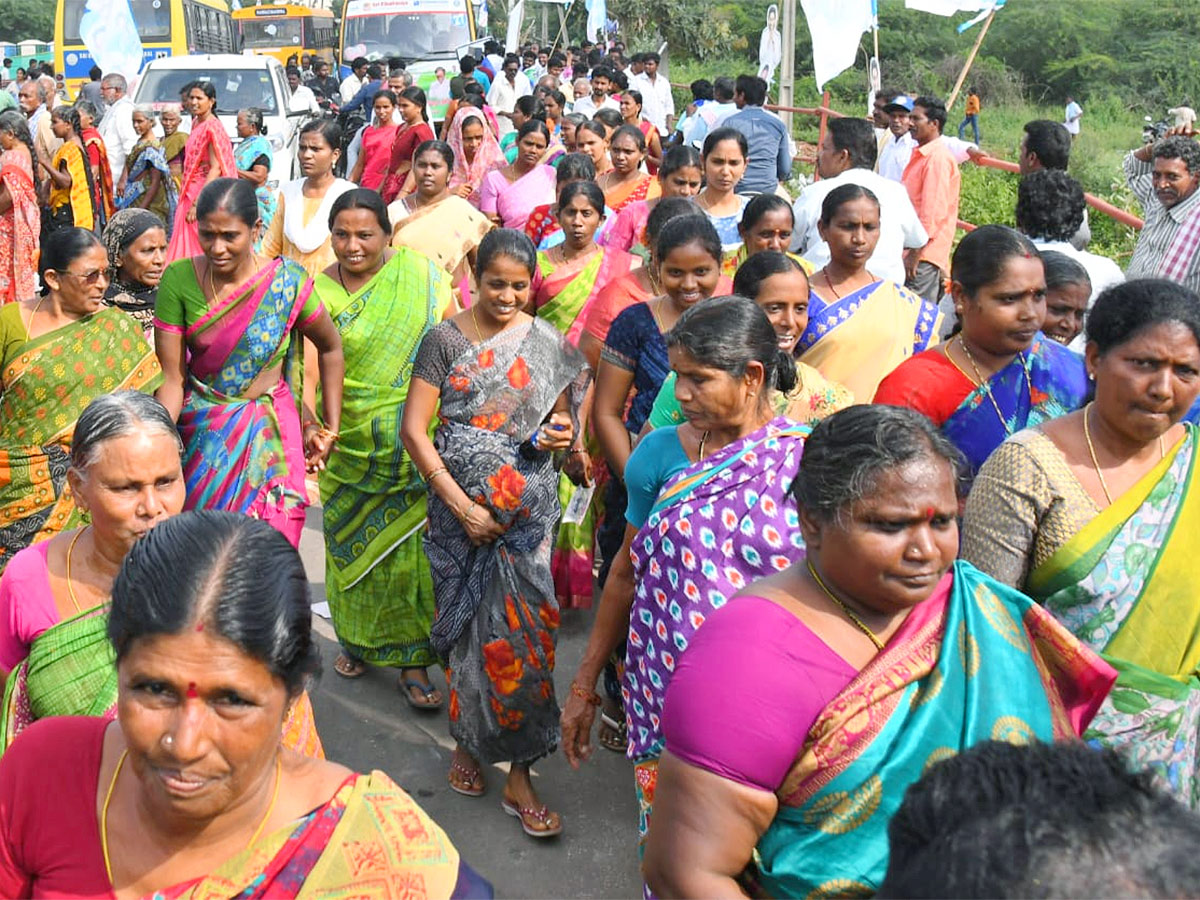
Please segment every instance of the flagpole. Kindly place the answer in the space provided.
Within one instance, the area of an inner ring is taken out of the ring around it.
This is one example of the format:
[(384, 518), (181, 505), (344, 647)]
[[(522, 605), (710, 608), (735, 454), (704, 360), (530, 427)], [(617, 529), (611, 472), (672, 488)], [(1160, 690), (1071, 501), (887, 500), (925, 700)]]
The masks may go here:
[(946, 103), (946, 110), (952, 109), (959, 93), (979, 50), (985, 36), (996, 14), (998, 6), (989, 14), (968, 56)]

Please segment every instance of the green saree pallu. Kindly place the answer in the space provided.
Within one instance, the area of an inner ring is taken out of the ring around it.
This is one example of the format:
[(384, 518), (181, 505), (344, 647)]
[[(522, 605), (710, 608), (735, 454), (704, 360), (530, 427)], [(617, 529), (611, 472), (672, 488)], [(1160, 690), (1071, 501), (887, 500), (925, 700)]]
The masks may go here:
[(1028, 598), (960, 561), (931, 598), (918, 606), (875, 659), (827, 706), (814, 724), (797, 759), (777, 791), (780, 810), (757, 846), (752, 876), (766, 895), (780, 897), (869, 897), (879, 888), (888, 863), (887, 826), (908, 788), (932, 765), (986, 739), (1023, 743), (1075, 738), (1093, 717), (1116, 676), (1112, 669)]
[(1030, 574), (1027, 588), (1063, 625), (1117, 669), (1119, 680), (1084, 738), (1119, 749), (1135, 768), (1148, 768), (1163, 787), (1192, 809), (1200, 808), (1200, 677), (1200, 600), (1196, 588), (1196, 560), (1200, 558), (1200, 505), (1192, 494), (1197, 476), (1197, 428), (1188, 424), (1186, 437), (1151, 471), (1092, 520)]
[(76, 615), (53, 626), (37, 637), (31, 645), (29, 655), (9, 675), (4, 691), (3, 708), (0, 712), (0, 754), (6, 749), (20, 732), (38, 719), (54, 716), (113, 716), (117, 700), (118, 683), (114, 652), (107, 635), (108, 607), (106, 603)]
[(340, 436), (320, 478), (326, 553), (326, 591), (338, 640), (351, 655), (373, 665), (412, 667), (431, 665), (436, 659), (428, 639), (434, 612), (434, 595), (429, 565), (420, 543), (426, 520), (426, 485), (400, 442), (400, 427), (414, 357), (424, 334), (441, 318), (451, 301), (451, 285), (447, 274), (420, 253), (401, 247), (369, 282), (351, 296), (338, 282), (323, 274), (316, 278), (316, 289), (341, 334), (346, 364)]

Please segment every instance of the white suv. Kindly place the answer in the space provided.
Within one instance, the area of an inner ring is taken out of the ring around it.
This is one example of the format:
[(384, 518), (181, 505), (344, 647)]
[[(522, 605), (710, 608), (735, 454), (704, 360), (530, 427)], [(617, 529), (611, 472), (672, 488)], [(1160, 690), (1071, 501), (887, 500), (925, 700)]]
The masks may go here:
[(268, 56), (222, 54), (163, 57), (149, 62), (140, 76), (133, 98), (136, 104), (148, 104), (157, 109), (169, 104), (179, 104), (181, 87), (194, 80), (212, 82), (217, 92), (216, 109), (220, 120), (235, 147), (241, 142), (236, 132), (236, 118), (239, 108), (256, 108), (262, 111), (266, 135), (272, 146), (273, 158), (268, 185), (273, 191), (299, 174), (295, 161), (300, 126), (312, 115), (308, 110), (291, 111), (289, 107), (290, 92), (283, 67), (277, 59)]

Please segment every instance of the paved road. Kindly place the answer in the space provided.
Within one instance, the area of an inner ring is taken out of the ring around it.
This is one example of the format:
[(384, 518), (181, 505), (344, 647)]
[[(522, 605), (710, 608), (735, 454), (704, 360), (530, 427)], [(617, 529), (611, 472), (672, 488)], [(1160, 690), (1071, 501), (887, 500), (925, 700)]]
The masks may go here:
[[(319, 730), (328, 756), (360, 772), (380, 768), (417, 799), (426, 811), (446, 830), (464, 857), (494, 884), (498, 898), (554, 898), (635, 897), (641, 894), (636, 858), (636, 810), (631, 765), (622, 756), (600, 749), (580, 772), (571, 772), (560, 752), (534, 766), (535, 783), (543, 800), (563, 816), (564, 832), (558, 839), (536, 841), (523, 834), (516, 819), (503, 812), (499, 806), (504, 774), (500, 766), (487, 769), (488, 791), (482, 798), (465, 798), (449, 790), (445, 779), (454, 742), (449, 737), (445, 712), (425, 713), (410, 709), (396, 688), (398, 671), (377, 668), (356, 681), (339, 678), (331, 667), (337, 651), (330, 622), (314, 616), (324, 661), (324, 675), (312, 696)], [(570, 610), (563, 614), (557, 653), (556, 689), (564, 697), (583, 648), (593, 614)], [(319, 509), (311, 508), (300, 548), (312, 585), (314, 603), (324, 600), (324, 562)], [(430, 669), (431, 678), (439, 688), (445, 688), (441, 672)]]

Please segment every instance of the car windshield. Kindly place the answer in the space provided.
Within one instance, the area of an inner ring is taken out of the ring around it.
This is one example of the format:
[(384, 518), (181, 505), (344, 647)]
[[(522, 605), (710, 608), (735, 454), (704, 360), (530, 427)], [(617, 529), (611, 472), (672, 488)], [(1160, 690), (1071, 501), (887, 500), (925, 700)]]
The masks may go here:
[(266, 69), (243, 69), (204, 71), (189, 69), (150, 68), (143, 76), (137, 88), (136, 102), (150, 104), (158, 108), (168, 104), (179, 104), (182, 87), (193, 80), (212, 81), (217, 93), (217, 113), (233, 115), (241, 108), (258, 108), (268, 115), (279, 113), (275, 91), (270, 72)]
[[(143, 40), (164, 41), (170, 38), (170, 5), (168, 0), (130, 0), (130, 8), (140, 36)], [(63, 37), (65, 44), (81, 44), (80, 25), (88, 0), (63, 0)]]
[(240, 21), (246, 47), (269, 47), (292, 46), (301, 47), (303, 43), (302, 30), (302, 20), (298, 18), (287, 18), (285, 19), (260, 19)]
[(397, 56), (410, 60), (454, 56), (457, 48), (470, 42), (470, 33), (466, 13), (437, 13), (368, 15), (348, 18), (345, 25), (344, 58), (349, 59), (364, 57), (372, 61)]

